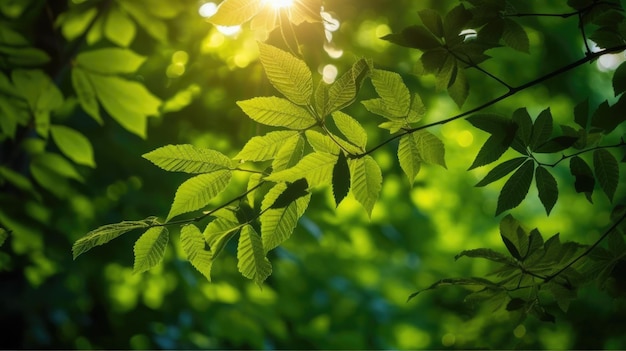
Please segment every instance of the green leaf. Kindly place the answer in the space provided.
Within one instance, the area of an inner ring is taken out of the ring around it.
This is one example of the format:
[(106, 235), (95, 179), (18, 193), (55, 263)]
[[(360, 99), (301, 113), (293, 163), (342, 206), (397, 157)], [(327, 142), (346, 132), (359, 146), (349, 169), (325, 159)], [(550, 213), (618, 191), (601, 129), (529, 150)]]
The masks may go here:
[(443, 22), (441, 17), (438, 12), (433, 9), (428, 8), (418, 11), (418, 14), (427, 29), (436, 36), (440, 38), (444, 36), (443, 26)]
[(508, 303), (506, 307), (507, 312), (508, 311), (514, 311), (519, 310), (525, 307), (527, 302), (524, 300), (520, 298), (512, 298)]
[(224, 0), (219, 6), (217, 11), (213, 16), (209, 18), (209, 22), (210, 22), (216, 25), (227, 26), (231, 26), (240, 25), (249, 20), (260, 11), (263, 5), (262, 1), (256, 0)]
[(514, 49), (525, 53), (529, 53), (529, 39), (527, 34), (521, 25), (514, 21), (510, 19), (505, 19), (504, 31), (502, 35), (502, 39), (506, 45)]
[(546, 211), (548, 216), (556, 203), (558, 198), (558, 190), (557, 183), (554, 177), (542, 166), (538, 166), (535, 171), (535, 179), (539, 197)]
[(510, 266), (515, 266), (515, 263), (511, 259), (511, 258), (499, 252), (494, 251), (490, 249), (482, 248), (478, 248), (480, 249), (465, 250), (461, 252), (455, 256), (455, 261), (462, 257), (479, 258), (483, 258), (495, 262), (504, 264)]
[(180, 236), (181, 245), (185, 254), (187, 259), (195, 269), (199, 271), (208, 281), (211, 281), (211, 270), (213, 259), (212, 253), (208, 248), (207, 243), (199, 229), (194, 224), (189, 224), (181, 227)]
[(61, 156), (55, 153), (44, 152), (37, 154), (31, 163), (31, 171), (36, 169), (41, 170), (46, 170), (64, 178), (74, 179), (82, 182), (84, 179), (76, 169), (74, 165)]
[(137, 54), (130, 49), (109, 47), (111, 48), (105, 48), (81, 52), (76, 57), (76, 62), (79, 67), (91, 72), (103, 74), (128, 74), (136, 72), (145, 61), (147, 57)]
[(494, 134), (489, 137), (479, 151), (474, 161), (468, 170), (470, 170), (493, 162), (499, 159), (514, 141), (515, 132), (510, 130), (505, 131), (507, 132)]
[(309, 105), (312, 92), (312, 78), (311, 73), (305, 62), (295, 57), (289, 53), (270, 45), (259, 42), (259, 48), (260, 60), (269, 79), (273, 86), (292, 102), (298, 105)]
[(271, 273), (272, 269), (271, 263), (269, 261), (265, 256), (265, 252), (262, 243), (261, 238), (251, 225), (246, 225), (242, 228), (239, 240), (237, 256), (238, 262), (238, 268), (244, 277), (254, 280), (256, 284), (260, 286)]
[(498, 165), (491, 170), (480, 182), (474, 186), (479, 187), (485, 186), (491, 183), (500, 179), (519, 167), (524, 161), (528, 159), (527, 157), (518, 157), (504, 162)]
[(6, 240), (9, 236), (9, 232), (3, 228), (0, 228), (0, 247), (4, 244)]
[(350, 116), (340, 111), (332, 112), (332, 118), (336, 126), (347, 139), (351, 143), (355, 146), (359, 147), (364, 152), (367, 142), (367, 134), (365, 130), (360, 123)]
[(535, 151), (538, 146), (546, 142), (551, 137), (553, 127), (552, 116), (549, 108), (542, 111), (539, 115), (535, 121), (533, 127), (533, 131), (530, 140), (530, 147), (531, 151)]
[(275, 158), (281, 147), (290, 139), (296, 137), (299, 133), (296, 131), (273, 131), (261, 136), (256, 136), (250, 139), (239, 153), (233, 159), (240, 159), (246, 161), (263, 161)]
[(72, 85), (77, 95), (80, 104), (83, 110), (97, 122), (102, 126), (103, 121), (100, 115), (100, 110), (96, 95), (95, 90), (85, 71), (78, 67), (74, 67), (71, 72)]
[(457, 69), (456, 75), (454, 80), (451, 80), (451, 83), (448, 88), (448, 93), (453, 100), (459, 108), (463, 105), (469, 94), (469, 84), (466, 77), (465, 71), (461, 69)]
[(261, 228), (261, 234), (263, 246), (266, 253), (278, 246), (288, 239), (297, 225), (299, 219), (304, 213), (310, 201), (311, 196), (308, 193), (301, 196), (292, 201), (284, 207), (280, 208), (275, 208), (269, 205), (278, 201), (288, 188), (284, 183), (279, 183), (269, 191), (263, 200), (261, 205), (262, 213), (260, 216)]
[(341, 202), (347, 195), (349, 191), (350, 187), (350, 173), (349, 168), (345, 154), (342, 152), (340, 152), (337, 161), (333, 167), (332, 186), (333, 196), (337, 207)]
[(593, 154), (593, 159), (595, 174), (600, 186), (608, 197), (610, 201), (612, 201), (619, 182), (619, 166), (617, 161), (611, 153), (605, 149), (596, 149)]
[(523, 262), (522, 252), (526, 252), (528, 248), (528, 239), (523, 229), (515, 218), (509, 214), (502, 219), (500, 223), (500, 233), (503, 241), (509, 252), (516, 259)]
[(613, 74), (612, 82), (615, 96), (616, 96), (626, 91), (626, 63), (622, 63), (615, 71)]
[(588, 125), (589, 119), (589, 100), (588, 98), (576, 105), (574, 110), (575, 122), (583, 128), (586, 129)]
[(432, 290), (442, 286), (453, 286), (457, 285), (462, 286), (481, 286), (490, 289), (498, 290), (502, 289), (499, 285), (486, 279), (477, 277), (471, 277), (469, 278), (448, 278), (442, 279), (433, 284), (427, 288), (418, 291), (411, 294), (407, 299), (410, 300), (419, 294), (425, 291)]
[(591, 195), (594, 189), (595, 185), (595, 179), (591, 169), (585, 161), (577, 156), (573, 156), (570, 161), (570, 170), (571, 174), (575, 177), (575, 188), (576, 192), (580, 193), (582, 192), (586, 193), (587, 198), (591, 203)]
[(483, 113), (479, 114), (474, 114), (466, 119), (469, 122), (475, 127), (491, 134), (504, 134), (510, 131), (516, 131), (516, 125), (509, 120), (503, 116), (495, 114)]
[(381, 39), (386, 40), (398, 45), (411, 48), (415, 48), (424, 51), (436, 48), (442, 46), (438, 39), (434, 36), (423, 26), (418, 25), (414, 25), (405, 28), (398, 34), (389, 34), (382, 37)]
[(348, 161), (350, 169), (352, 187), (351, 188), (355, 198), (365, 209), (371, 218), (371, 213), (382, 188), (382, 173), (380, 168), (374, 159), (371, 156), (367, 155), (361, 158), (351, 159)]
[(234, 164), (228, 157), (217, 151), (209, 149), (196, 147), (188, 144), (182, 144), (180, 145), (170, 145), (164, 146), (147, 153), (141, 156), (157, 166), (167, 171), (176, 172), (183, 172), (192, 174), (199, 173), (208, 173), (220, 170), (230, 169)]
[(276, 97), (259, 97), (251, 99), (237, 102), (237, 105), (252, 119), (260, 123), (271, 126), (282, 126), (292, 129), (301, 130), (306, 129), (316, 124), (316, 119), (305, 109), (295, 105), (288, 100)]
[(331, 184), (332, 180), (332, 171), (337, 159), (336, 155), (323, 152), (316, 152), (305, 155), (295, 166), (288, 169), (274, 172), (264, 179), (275, 182), (294, 182), (299, 179), (306, 178), (311, 188), (314, 187), (325, 184)]
[(533, 160), (528, 160), (516, 171), (511, 176), (504, 185), (498, 199), (496, 214), (496, 216), (505, 211), (513, 208), (519, 205), (526, 196), (533, 178), (534, 164)]
[(124, 47), (128, 47), (132, 42), (135, 37), (136, 31), (135, 25), (125, 13), (121, 11), (118, 6), (112, 6), (108, 12), (104, 28), (105, 37), (115, 44)]
[(134, 246), (134, 260), (133, 273), (140, 273), (148, 270), (157, 265), (162, 260), (169, 238), (169, 233), (166, 227), (161, 226), (149, 228), (137, 241)]
[(230, 170), (219, 170), (211, 173), (201, 174), (190, 179), (181, 184), (177, 190), (176, 194), (169, 213), (167, 217), (167, 221), (176, 216), (182, 214), (200, 209), (206, 206), (210, 201), (214, 197), (224, 190), (229, 183), (231, 179), (232, 174)]
[(471, 18), (472, 16), (471, 12), (465, 8), (461, 3), (447, 13), (444, 19), (444, 34), (446, 43), (449, 47), (453, 47), (458, 44), (462, 43), (463, 39), (459, 34), (465, 27)]
[(540, 153), (553, 153), (562, 151), (567, 149), (571, 147), (579, 140), (579, 136), (567, 136), (558, 136), (547, 141), (537, 147), (533, 152)]
[(528, 147), (532, 133), (532, 127), (533, 125), (532, 120), (526, 108), (520, 108), (513, 112), (512, 120), (516, 124), (517, 128), (516, 135), (515, 139), (512, 145), (516, 150), (522, 154), (526, 154), (528, 153), (526, 149)]
[(137, 82), (127, 80), (114, 76), (107, 76), (96, 74), (89, 74), (88, 77), (91, 82), (97, 97), (103, 107), (109, 114), (114, 119), (127, 130), (143, 138), (146, 136), (147, 120), (147, 116), (158, 116), (161, 100), (148, 91), (145, 86)]
[(371, 76), (371, 80), (376, 91), (383, 100), (384, 103), (393, 116), (400, 117), (404, 117), (408, 115), (409, 110), (411, 103), (411, 98), (410, 93), (403, 81), (401, 77), (398, 73), (376, 69), (373, 69)]
[(50, 131), (52, 138), (63, 154), (64, 154), (73, 161), (78, 164), (95, 167), (95, 163), (93, 155), (93, 149), (89, 139), (77, 131), (68, 127), (57, 125), (50, 126)]
[(421, 168), (421, 164), (423, 160), (419, 151), (418, 145), (413, 133), (405, 135), (400, 138), (397, 154), (400, 166), (407, 176), (410, 183), (413, 184), (414, 181)]
[(47, 138), (50, 124), (50, 112), (61, 107), (64, 101), (63, 95), (57, 86), (47, 74), (40, 70), (30, 70), (16, 69), (11, 72), (11, 77), (16, 90), (26, 99), (35, 118), (35, 129), (40, 136)]
[(125, 221), (118, 223), (105, 225), (91, 231), (74, 243), (72, 247), (73, 259), (95, 247), (105, 244), (123, 234), (135, 229), (146, 228), (155, 223), (155, 218), (146, 218), (145, 220), (137, 221)]
[(304, 139), (299, 133), (296, 138), (288, 139), (281, 147), (278, 151), (274, 160), (272, 163), (272, 167), (273, 171), (278, 171), (286, 169), (292, 167), (298, 163), (302, 158), (305, 144)]
[[(157, 9), (157, 2), (151, 2), (148, 7), (144, 3), (133, 1), (122, 1), (118, 3), (145, 31), (149, 35), (155, 39), (163, 43), (167, 42), (168, 38), (168, 27), (164, 22), (158, 19), (159, 16), (155, 16), (152, 11), (146, 11), (147, 8), (149, 10), (153, 8)], [(162, 8), (160, 5), (158, 8)], [(162, 14), (165, 12), (159, 12)]]
[(186, 88), (178, 90), (175, 94), (166, 100), (163, 104), (161, 110), (163, 113), (167, 113), (176, 112), (180, 111), (191, 104), (195, 98), (196, 98), (200, 95), (201, 89), (198, 84), (192, 83)]
[(298, 199), (304, 196), (309, 195), (308, 188), (308, 183), (304, 177), (292, 183), (288, 183), (286, 187), (275, 200), (269, 208), (273, 209), (277, 209), (284, 208)]
[[(365, 59), (361, 59), (354, 63), (350, 70), (338, 78), (327, 90), (327, 97), (323, 105), (317, 107), (319, 115), (323, 117), (328, 114), (341, 109), (351, 104), (354, 100), (356, 96), (358, 88), (360, 87), (364, 79), (370, 72), (371, 61)], [(316, 103), (320, 105), (320, 101)], [(320, 86), (323, 84), (321, 81)]]
[(207, 225), (204, 231), (203, 235), (210, 248), (211, 256), (212, 260), (216, 259), (230, 239), (235, 236), (242, 227), (242, 225), (232, 219), (216, 218)]

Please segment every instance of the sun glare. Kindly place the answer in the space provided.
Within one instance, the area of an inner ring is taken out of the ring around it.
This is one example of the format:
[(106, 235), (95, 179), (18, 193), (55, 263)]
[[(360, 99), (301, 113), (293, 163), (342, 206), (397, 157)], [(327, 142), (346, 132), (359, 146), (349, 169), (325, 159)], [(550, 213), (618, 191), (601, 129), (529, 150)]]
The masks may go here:
[(265, 0), (265, 3), (270, 5), (276, 9), (286, 8), (291, 6), (293, 4), (294, 0)]

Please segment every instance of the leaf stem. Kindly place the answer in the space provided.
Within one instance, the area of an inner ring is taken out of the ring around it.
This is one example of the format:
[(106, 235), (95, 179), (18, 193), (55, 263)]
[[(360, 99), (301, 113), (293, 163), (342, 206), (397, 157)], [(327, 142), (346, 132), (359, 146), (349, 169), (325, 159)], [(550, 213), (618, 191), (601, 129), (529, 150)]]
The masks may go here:
[(484, 74), (488, 76), (504, 86), (510, 90), (512, 89), (512, 86), (505, 82), (501, 79), (476, 64), (472, 63), (471, 60), (466, 60), (462, 58), (456, 53), (450, 50), (448, 50), (455, 58), (465, 64), (469, 67), (474, 68)]
[(534, 156), (532, 157), (538, 165), (546, 167), (554, 167), (564, 160), (577, 156), (582, 154), (600, 149), (616, 148), (626, 146), (626, 141), (622, 138), (621, 141), (617, 144), (601, 146), (601, 145), (591, 148), (587, 149), (568, 155), (564, 155), (557, 161), (553, 163), (543, 163), (537, 160)]

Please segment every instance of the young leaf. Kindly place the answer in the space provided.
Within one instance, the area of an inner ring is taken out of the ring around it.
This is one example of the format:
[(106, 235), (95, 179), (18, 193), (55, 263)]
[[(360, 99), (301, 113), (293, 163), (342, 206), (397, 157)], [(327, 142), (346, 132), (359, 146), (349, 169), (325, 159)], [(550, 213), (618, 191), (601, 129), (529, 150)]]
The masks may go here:
[(571, 174), (575, 177), (575, 190), (579, 193), (584, 192), (591, 203), (591, 195), (594, 189), (595, 185), (595, 180), (591, 169), (585, 161), (578, 156), (574, 156), (570, 161), (570, 170)]
[(376, 69), (372, 71), (371, 78), (373, 84), (376, 91), (383, 100), (387, 107), (394, 116), (401, 117), (407, 116), (411, 103), (410, 93), (399, 74), (394, 72), (393, 72)]
[(337, 159), (335, 155), (322, 152), (316, 152), (305, 155), (295, 166), (288, 169), (274, 172), (264, 179), (275, 182), (292, 182), (305, 177), (312, 188), (323, 184), (330, 184), (332, 181), (332, 170)]
[(553, 127), (552, 116), (549, 108), (542, 111), (539, 115), (535, 121), (533, 127), (533, 131), (530, 139), (530, 143), (529, 145), (532, 152), (540, 145), (547, 141), (551, 137)]
[(125, 221), (118, 223), (105, 225), (91, 231), (74, 243), (72, 247), (73, 257), (75, 259), (80, 255), (88, 251), (94, 247), (105, 244), (123, 234), (136, 229), (149, 227), (154, 222), (154, 218), (148, 218), (141, 221)]
[(260, 236), (251, 225), (246, 225), (242, 228), (239, 240), (237, 256), (238, 262), (238, 268), (244, 277), (254, 280), (256, 284), (260, 286), (263, 282), (272, 272), (272, 267), (270, 261), (265, 257), (265, 253)]
[(75, 130), (61, 125), (54, 125), (50, 127), (50, 132), (53, 139), (63, 154), (73, 161), (78, 164), (85, 165), (91, 167), (95, 167), (92, 145), (87, 137)]
[(285, 99), (274, 97), (258, 97), (247, 100), (237, 102), (237, 105), (252, 119), (260, 123), (271, 126), (279, 126), (286, 127), (291, 129), (300, 130), (306, 129), (316, 124), (316, 119), (305, 109), (296, 105)]
[(612, 80), (614, 92), (615, 96), (616, 96), (626, 91), (626, 63), (622, 63), (614, 72)]
[(337, 161), (333, 167), (332, 188), (333, 195), (335, 202), (336, 206), (338, 206), (342, 200), (346, 197), (349, 191), (350, 187), (350, 173), (349, 168), (345, 154), (342, 152), (340, 152)]
[(76, 56), (76, 62), (80, 68), (84, 68), (92, 72), (103, 74), (126, 74), (136, 72), (145, 61), (146, 57), (137, 54), (129, 49), (117, 48), (112, 47), (88, 51), (83, 51)]
[(332, 118), (336, 126), (347, 139), (349, 142), (358, 147), (364, 152), (367, 142), (367, 134), (365, 130), (360, 123), (350, 116), (340, 111), (332, 112)]
[(263, 5), (263, 2), (258, 0), (224, 0), (219, 6), (216, 13), (208, 19), (210, 22), (216, 25), (227, 26), (231, 26), (240, 25), (249, 20), (260, 11)]
[(498, 199), (496, 214), (496, 216), (505, 211), (513, 208), (520, 204), (527, 194), (533, 178), (534, 164), (533, 160), (528, 160), (516, 171), (511, 176), (504, 185)]
[(619, 182), (619, 166), (617, 161), (611, 153), (605, 149), (596, 149), (593, 154), (593, 159), (595, 174), (601, 187), (609, 199), (611, 201), (612, 201)]
[(147, 230), (136, 242), (134, 246), (134, 255), (135, 257), (133, 269), (133, 273), (140, 273), (148, 270), (157, 265), (162, 260), (169, 238), (169, 233), (166, 227), (161, 226), (159, 227), (153, 227)]
[(382, 188), (382, 173), (380, 168), (374, 159), (371, 156), (367, 155), (363, 157), (349, 160), (349, 164), (351, 176), (352, 192), (354, 194), (355, 198), (365, 209), (370, 217), (372, 210)]
[(504, 162), (498, 165), (491, 170), (480, 182), (474, 186), (479, 187), (485, 186), (491, 183), (500, 179), (519, 167), (524, 161), (528, 159), (527, 157), (519, 157)]
[(312, 78), (311, 73), (305, 62), (295, 57), (289, 53), (270, 45), (259, 42), (259, 58), (268, 77), (273, 86), (292, 102), (298, 105), (306, 105), (310, 103), (312, 91)]
[(243, 148), (234, 158), (246, 161), (263, 161), (273, 159), (284, 144), (289, 140), (299, 134), (297, 131), (289, 131), (273, 131), (261, 136), (255, 136), (248, 141)]
[(72, 69), (71, 74), (72, 84), (78, 98), (80, 104), (83, 110), (97, 122), (102, 126), (103, 121), (100, 115), (100, 110), (95, 91), (86, 73), (80, 68), (76, 67)]
[(548, 216), (557, 201), (558, 195), (558, 190), (557, 183), (554, 177), (542, 166), (538, 166), (535, 171), (535, 179), (539, 197), (546, 211)]
[(212, 253), (208, 248), (207, 243), (199, 229), (194, 224), (189, 224), (181, 227), (180, 232), (180, 237), (181, 245), (189, 263), (197, 270), (210, 282), (211, 280), (211, 270), (213, 259)]
[(206, 206), (210, 201), (214, 197), (224, 190), (230, 181), (232, 174), (230, 170), (219, 170), (211, 173), (201, 174), (190, 179), (181, 184), (177, 190), (176, 194), (169, 213), (167, 217), (167, 221), (178, 215), (197, 210)]
[(211, 256), (212, 260), (216, 259), (230, 239), (241, 229), (242, 225), (230, 219), (220, 218), (216, 218), (207, 225), (203, 233), (204, 239), (208, 244), (210, 248)]
[(176, 172), (183, 172), (192, 174), (199, 173), (208, 173), (231, 168), (233, 163), (228, 157), (219, 152), (214, 150), (196, 147), (188, 144), (180, 145), (169, 145), (161, 147), (141, 156), (157, 166), (167, 171)]

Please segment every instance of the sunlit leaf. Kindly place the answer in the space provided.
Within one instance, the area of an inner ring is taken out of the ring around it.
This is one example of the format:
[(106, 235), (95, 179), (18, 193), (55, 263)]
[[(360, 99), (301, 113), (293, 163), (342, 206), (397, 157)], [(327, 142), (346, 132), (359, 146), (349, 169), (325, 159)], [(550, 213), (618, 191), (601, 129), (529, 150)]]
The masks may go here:
[(593, 161), (595, 173), (598, 182), (610, 201), (612, 201), (619, 182), (619, 166), (617, 161), (611, 153), (605, 149), (598, 149), (593, 152)]
[(372, 65), (371, 60), (361, 59), (354, 63), (350, 70), (338, 78), (327, 90), (327, 98), (322, 111), (317, 111), (323, 116), (327, 114), (341, 109), (347, 106), (353, 102), (360, 87), (364, 79), (370, 72), (370, 68)]
[(511, 176), (504, 185), (498, 198), (498, 202), (496, 211), (496, 215), (498, 215), (504, 211), (511, 209), (519, 205), (526, 196), (533, 178), (534, 164), (533, 160), (528, 160), (516, 171)]
[(380, 167), (372, 157), (368, 155), (358, 158), (349, 160), (349, 165), (351, 177), (351, 190), (356, 200), (363, 206), (370, 217), (373, 207), (377, 200), (382, 188), (382, 173)]
[(273, 86), (292, 102), (299, 105), (306, 105), (310, 103), (312, 91), (312, 78), (311, 73), (305, 62), (282, 50), (267, 44), (259, 43), (260, 60), (269, 79)]
[(238, 264), (238, 268), (244, 277), (254, 280), (256, 284), (260, 286), (271, 273), (272, 269), (271, 263), (269, 261), (265, 256), (265, 252), (262, 243), (261, 238), (251, 225), (245, 225), (242, 229), (240, 235), (237, 253)]
[(549, 215), (552, 209), (557, 202), (558, 194), (557, 182), (550, 172), (549, 172), (542, 166), (538, 166), (535, 171), (535, 179), (539, 197), (545, 209), (547, 214)]
[(183, 144), (179, 145), (169, 145), (158, 148), (141, 156), (157, 166), (167, 171), (175, 172), (196, 173), (208, 173), (231, 168), (234, 164), (228, 157), (217, 151), (209, 149), (196, 147), (188, 144)]
[(63, 153), (75, 163), (92, 167), (95, 167), (95, 163), (93, 153), (93, 149), (91, 143), (87, 137), (75, 130), (61, 125), (54, 125), (50, 127), (50, 133), (56, 144)]
[(235, 236), (242, 226), (237, 222), (231, 219), (220, 218), (216, 218), (207, 225), (203, 233), (204, 238), (210, 248), (211, 256), (212, 260), (216, 259), (230, 239)]
[(162, 226), (149, 228), (137, 241), (134, 246), (134, 258), (133, 273), (140, 273), (148, 270), (157, 265), (162, 260), (169, 238), (169, 232), (167, 228)]
[(297, 134), (297, 136), (293, 138), (287, 139), (277, 152), (273, 162), (272, 163), (272, 167), (273, 171), (280, 171), (294, 166), (302, 159), (305, 143), (304, 139), (301, 134)]
[(289, 188), (283, 183), (279, 183), (268, 192), (262, 203), (261, 207), (263, 212), (260, 217), (261, 227), (261, 234), (263, 246), (266, 253), (278, 246), (288, 239), (296, 226), (299, 219), (304, 213), (310, 201), (310, 194), (303, 192), (296, 194), (301, 196), (293, 197), (293, 201), (291, 201), (283, 207), (277, 208), (271, 204), (276, 204)]
[(219, 6), (217, 12), (208, 20), (215, 25), (230, 26), (240, 25), (249, 20), (258, 13), (262, 6), (262, 1), (256, 0), (224, 0)]
[(273, 126), (283, 126), (291, 129), (302, 130), (313, 126), (316, 122), (315, 118), (305, 109), (295, 105), (288, 100), (276, 97), (259, 97), (237, 102), (238, 106), (252, 119), (263, 124)]
[(401, 117), (407, 116), (411, 103), (410, 93), (399, 74), (394, 72), (393, 72), (376, 69), (371, 72), (371, 79), (376, 91), (383, 100), (388, 109), (391, 111), (394, 116)]
[(86, 73), (80, 68), (74, 67), (71, 72), (72, 84), (78, 98), (80, 104), (84, 111), (96, 121), (100, 124), (103, 124), (99, 106), (96, 96), (95, 90)]
[(316, 152), (305, 155), (295, 166), (288, 169), (274, 172), (264, 179), (269, 181), (280, 182), (294, 182), (299, 179), (306, 178), (310, 186), (314, 187), (325, 184), (331, 184), (332, 180), (332, 171), (338, 156), (323, 152)]
[(72, 247), (73, 257), (75, 259), (80, 255), (88, 251), (94, 247), (105, 244), (123, 234), (135, 229), (143, 228), (147, 228), (154, 223), (154, 218), (149, 218), (139, 221), (125, 221), (118, 223), (105, 225), (91, 231), (74, 243)]
[[(287, 183), (286, 188), (281, 191), (280, 193), (269, 207), (269, 208), (276, 209), (284, 208), (293, 202), (300, 198), (309, 194), (308, 189), (308, 184), (305, 178), (303, 178), (291, 183)], [(262, 210), (266, 209), (262, 205)], [(285, 184), (284, 182), (279, 184)]]
[(124, 12), (122, 12), (118, 6), (112, 6), (108, 12), (104, 28), (104, 33), (106, 38), (117, 45), (124, 47), (128, 47), (134, 39), (136, 32), (135, 24), (130, 19)]
[(189, 224), (181, 227), (180, 232), (180, 242), (187, 259), (195, 269), (199, 271), (208, 281), (211, 281), (211, 270), (213, 259), (211, 251), (208, 248), (207, 243), (199, 229), (194, 224)]
[(230, 170), (219, 170), (211, 173), (201, 174), (190, 179), (181, 184), (177, 190), (176, 194), (169, 213), (167, 217), (168, 221), (175, 216), (200, 209), (206, 206), (210, 201), (214, 197), (224, 190), (230, 181), (232, 174)]
[(347, 139), (349, 142), (358, 147), (364, 152), (367, 142), (367, 134), (365, 130), (360, 123), (350, 116), (340, 111), (332, 112), (332, 118), (336, 126)]
[(76, 57), (76, 62), (78, 66), (93, 72), (104, 74), (114, 74), (133, 73), (145, 62), (146, 57), (137, 54), (130, 49), (109, 47), (111, 48), (105, 48), (81, 52)]
[(313, 130), (307, 130), (305, 133), (307, 141), (316, 152), (320, 152), (332, 154), (337, 154), (340, 152), (340, 148), (327, 134), (323, 134), (317, 131)]

